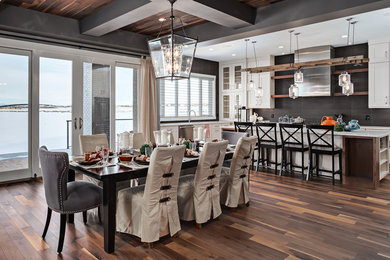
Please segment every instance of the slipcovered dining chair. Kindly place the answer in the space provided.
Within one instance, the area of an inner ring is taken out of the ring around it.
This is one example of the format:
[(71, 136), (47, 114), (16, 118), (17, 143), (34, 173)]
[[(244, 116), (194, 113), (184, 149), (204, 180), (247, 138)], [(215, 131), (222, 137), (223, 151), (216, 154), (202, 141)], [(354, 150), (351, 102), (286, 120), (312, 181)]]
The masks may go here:
[(116, 219), (117, 226), (117, 231), (134, 235), (141, 238), (141, 241), (150, 245), (161, 237), (169, 234), (173, 236), (181, 229), (178, 212), (177, 199), (177, 190), (180, 171), (185, 150), (185, 146), (174, 146), (172, 147), (159, 147), (155, 149), (152, 154), (145, 185), (141, 185), (119, 191), (118, 193)]
[(198, 227), (212, 218), (217, 218), (222, 213), (220, 204), (219, 185), (222, 165), (225, 155), (228, 142), (226, 139), (225, 141), (215, 142), (209, 142), (205, 144), (201, 153), (195, 175), (190, 175), (182, 176), (179, 181), (178, 195), (179, 215), (181, 220), (190, 221), (195, 220)]
[(251, 159), (256, 145), (257, 139), (256, 135), (251, 137), (241, 137), (238, 142), (232, 160), (230, 168), (223, 167), (222, 169), (220, 189), (221, 204), (223, 204), (231, 208), (235, 208), (239, 206), (237, 205), (244, 204), (249, 205), (249, 176), (251, 163)]
[(39, 158), (41, 166), (43, 178), (46, 201), (48, 206), (47, 217), (42, 238), (45, 238), (50, 223), (52, 210), (61, 214), (60, 221), (60, 233), (57, 251), (58, 253), (62, 252), (66, 223), (66, 215), (75, 213), (83, 212), (83, 219), (85, 224), (87, 220), (86, 215), (87, 210), (95, 208), (102, 204), (102, 188), (94, 184), (84, 181), (79, 181), (67, 182), (69, 167), (69, 163), (68, 154), (64, 152), (49, 152), (46, 147), (42, 146), (39, 150)]
[(79, 135), (80, 150), (81, 154), (83, 154), (89, 152), (95, 152), (97, 146), (102, 147), (109, 148), (108, 140), (106, 134), (102, 133), (104, 134), (84, 135)]

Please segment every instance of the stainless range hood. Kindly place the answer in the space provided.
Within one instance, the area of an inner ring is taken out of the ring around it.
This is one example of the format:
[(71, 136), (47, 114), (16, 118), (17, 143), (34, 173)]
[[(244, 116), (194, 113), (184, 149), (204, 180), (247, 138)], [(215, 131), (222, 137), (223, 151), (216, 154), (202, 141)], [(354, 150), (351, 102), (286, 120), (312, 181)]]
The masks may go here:
[[(320, 96), (331, 96), (331, 72), (332, 68), (330, 67), (322, 67), (302, 69), (304, 77), (304, 82), (297, 84), (299, 91), (299, 97)], [(326, 59), (330, 59), (334, 57), (334, 50), (332, 46), (319, 46), (317, 47), (312, 47), (299, 50), (299, 62), (304, 62), (318, 60)], [(296, 62), (298, 62), (298, 56), (296, 50), (294, 56)]]

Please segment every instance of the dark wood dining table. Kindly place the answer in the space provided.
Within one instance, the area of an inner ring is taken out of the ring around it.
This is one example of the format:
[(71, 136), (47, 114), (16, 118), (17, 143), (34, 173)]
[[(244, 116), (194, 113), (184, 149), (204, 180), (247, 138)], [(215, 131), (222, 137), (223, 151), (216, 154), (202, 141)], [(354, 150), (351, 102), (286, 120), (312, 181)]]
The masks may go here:
[[(77, 172), (86, 175), (102, 182), (103, 186), (103, 212), (104, 220), (103, 218), (104, 232), (104, 249), (107, 253), (111, 253), (115, 251), (116, 214), (116, 202), (117, 198), (116, 189), (116, 184), (121, 181), (135, 179), (147, 176), (148, 167), (138, 168), (131, 168), (124, 166), (117, 165), (118, 159), (113, 157), (110, 162), (116, 164), (113, 166), (98, 168), (85, 168), (73, 163), (69, 166), (68, 182), (75, 181), (75, 172)], [(184, 158), (182, 165), (182, 169), (186, 169), (196, 167), (198, 162), (198, 158)], [(227, 151), (224, 160), (232, 159), (234, 151)], [(68, 223), (74, 223), (74, 214), (68, 214)]]

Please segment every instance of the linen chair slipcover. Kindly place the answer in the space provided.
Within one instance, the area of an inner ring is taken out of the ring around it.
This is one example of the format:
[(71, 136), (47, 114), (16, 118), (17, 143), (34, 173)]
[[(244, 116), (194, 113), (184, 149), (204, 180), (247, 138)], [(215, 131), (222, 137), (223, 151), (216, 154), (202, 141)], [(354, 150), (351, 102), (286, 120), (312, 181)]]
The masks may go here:
[(176, 146), (172, 147), (158, 147), (153, 151), (145, 185), (140, 185), (136, 187), (125, 189), (118, 192), (117, 209), (116, 215), (117, 231), (134, 235), (141, 238), (142, 242), (151, 243), (168, 234), (173, 235), (181, 229), (178, 212), (177, 199), (177, 190), (180, 171), (185, 150), (185, 146)]
[(43, 178), (45, 195), (48, 208), (46, 223), (42, 237), (45, 237), (50, 222), (52, 210), (61, 214), (60, 233), (59, 242), (57, 252), (61, 252), (64, 239), (66, 220), (66, 215), (81, 212), (85, 213), (84, 222), (86, 222), (86, 211), (97, 207), (102, 204), (102, 188), (94, 184), (84, 181), (79, 181), (67, 182), (68, 178), (69, 164), (68, 154), (64, 152), (51, 152), (47, 150), (46, 145), (39, 148), (39, 158), (41, 166)]
[(232, 160), (230, 168), (223, 167), (222, 171), (221, 180), (221, 203), (229, 207), (235, 208), (240, 204), (247, 204), (249, 201), (249, 188), (248, 177), (250, 169), (251, 163), (251, 159), (256, 145), (257, 139), (256, 135), (251, 137), (241, 137), (238, 142)]
[(96, 134), (94, 135), (79, 135), (80, 146), (80, 150), (81, 154), (83, 154), (89, 152), (95, 152), (96, 146), (102, 147), (109, 148), (108, 140), (106, 134)]
[(179, 183), (178, 193), (179, 215), (181, 220), (189, 221), (196, 220), (196, 223), (201, 224), (207, 222), (211, 217), (216, 218), (222, 213), (220, 203), (219, 187), (222, 165), (225, 155), (228, 142), (226, 139), (225, 141), (215, 142), (209, 142), (205, 144), (200, 156), (195, 175), (187, 175), (180, 178)]

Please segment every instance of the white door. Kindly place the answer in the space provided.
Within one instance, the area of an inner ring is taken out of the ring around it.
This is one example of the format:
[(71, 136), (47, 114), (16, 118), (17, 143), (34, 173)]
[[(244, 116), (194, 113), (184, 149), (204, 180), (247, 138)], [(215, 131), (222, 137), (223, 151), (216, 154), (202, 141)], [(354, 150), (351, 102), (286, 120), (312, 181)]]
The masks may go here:
[(31, 120), (32, 116), (31, 89), (31, 52), (23, 50), (7, 48), (0, 48), (0, 120), (1, 124), (0, 131), (0, 181), (6, 181), (24, 178), (28, 178), (32, 176), (31, 165), (32, 160), (31, 155)]

